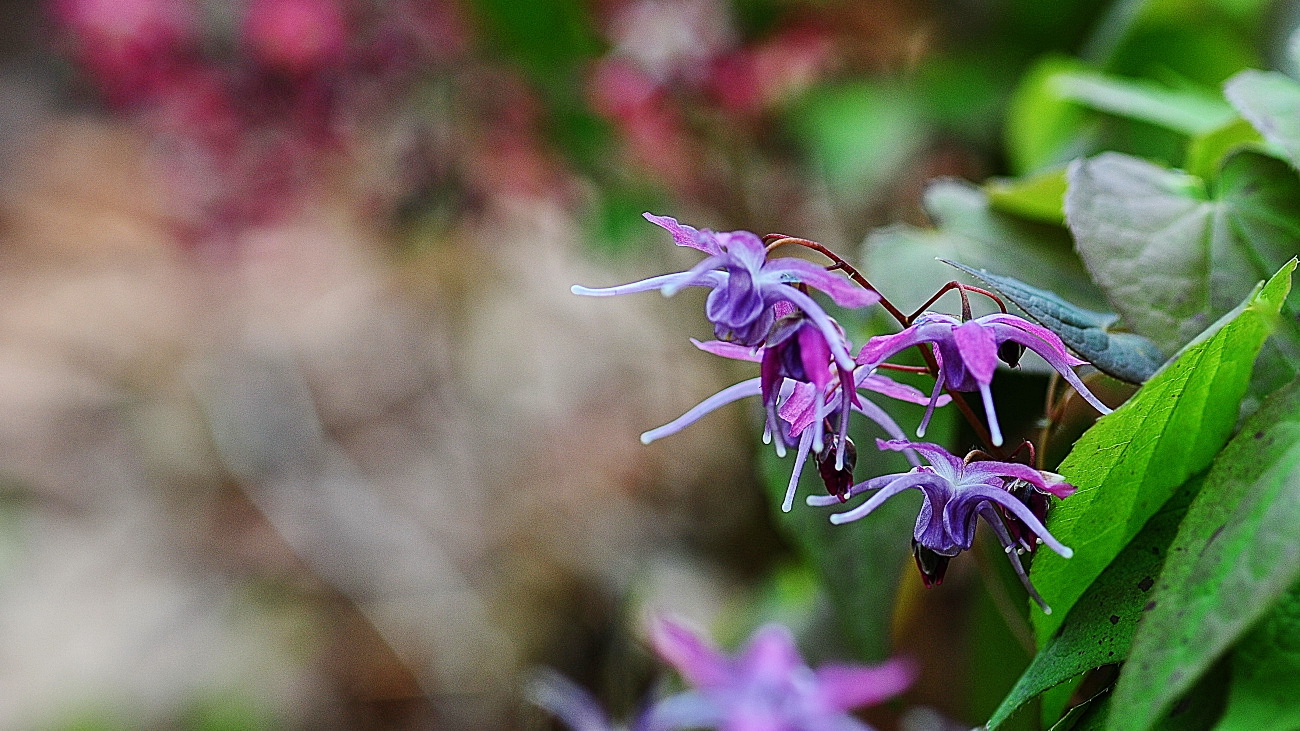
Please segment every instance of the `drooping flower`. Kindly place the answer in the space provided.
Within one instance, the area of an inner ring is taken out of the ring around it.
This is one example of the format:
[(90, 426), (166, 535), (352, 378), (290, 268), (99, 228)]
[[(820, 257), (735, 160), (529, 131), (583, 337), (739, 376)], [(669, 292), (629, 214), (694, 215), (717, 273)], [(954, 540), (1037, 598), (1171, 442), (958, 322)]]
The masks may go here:
[[(745, 231), (718, 232), (681, 225), (675, 219), (647, 214), (644, 218), (672, 233), (675, 244), (700, 249), (709, 256), (688, 271), (662, 275), (620, 286), (594, 289), (576, 285), (571, 288), (575, 294), (591, 296), (611, 296), (657, 289), (668, 297), (687, 286), (703, 286), (713, 288), (706, 301), (706, 316), (713, 323), (717, 339), (755, 347), (765, 341), (776, 319), (792, 310), (801, 311), (821, 333), (831, 349), (830, 354), (841, 368), (851, 370), (854, 365), (836, 326), (820, 305), (796, 285), (801, 285), (822, 291), (839, 305), (852, 308), (866, 307), (879, 301), (879, 293), (859, 287), (823, 268), (805, 260), (788, 257), (769, 259), (767, 250), (758, 235)], [(787, 311), (779, 312), (777, 306), (783, 302)]]
[(916, 677), (916, 667), (907, 659), (895, 659), (877, 666), (827, 664), (813, 671), (799, 654), (789, 630), (773, 623), (760, 628), (741, 652), (732, 658), (723, 654), (699, 636), (672, 620), (661, 619), (652, 627), (651, 644), (658, 655), (677, 670), (693, 690), (665, 699), (676, 703), (676, 712), (684, 717), (691, 708), (697, 718), (706, 719), (702, 725), (732, 731), (858, 731), (871, 728), (848, 714), (851, 709), (877, 704), (905, 691)]
[[(872, 490), (878, 491), (864, 503), (847, 511), (830, 516), (831, 523), (840, 524), (864, 518), (891, 497), (911, 488), (922, 490), (924, 501), (915, 525), (913, 538), (918, 566), (927, 585), (941, 583), (948, 559), (971, 547), (974, 539), (977, 515), (983, 517), (1006, 549), (1018, 576), (1030, 594), (1048, 614), (1050, 609), (1030, 584), (1019, 558), (1018, 541), (1012, 538), (995, 506), (1011, 514), (1046, 545), (1066, 559), (1072, 556), (1072, 550), (1059, 542), (1048, 532), (1034, 510), (1008, 489), (1009, 483), (1019, 480), (1041, 493), (1064, 498), (1075, 492), (1071, 484), (1048, 479), (1057, 477), (1018, 463), (994, 461), (965, 461), (932, 443), (877, 440), (879, 448), (897, 451), (911, 449), (921, 454), (930, 464), (902, 473), (884, 475), (854, 485), (850, 491), (850, 498)], [(809, 496), (806, 503), (816, 506), (835, 505), (841, 501), (834, 497)]]
[[(1110, 409), (1092, 394), (1071, 368), (1087, 363), (1069, 354), (1060, 338), (1048, 329), (1013, 315), (997, 313), (965, 321), (950, 315), (939, 313), (925, 313), (910, 326), (897, 334), (873, 338), (864, 345), (856, 359), (859, 364), (871, 367), (879, 365), (894, 355), (916, 345), (927, 343), (933, 346), (939, 370), (932, 397), (932, 403), (945, 387), (958, 391), (971, 392), (978, 391), (981, 395), (994, 445), (1001, 446), (1003, 439), (992, 400), (990, 385), (1001, 354), (1016, 361), (1022, 347), (1038, 354), (1075, 388), (1086, 401), (1103, 414), (1110, 413)], [(917, 434), (923, 437), (933, 408), (927, 410)]]
[(669, 731), (704, 727), (711, 723), (714, 716), (711, 710), (685, 694), (644, 702), (627, 724), (614, 723), (597, 700), (591, 693), (562, 675), (550, 669), (542, 669), (535, 672), (526, 684), (525, 693), (529, 701), (551, 713), (572, 731)]
[[(895, 439), (906, 439), (900, 427), (884, 410), (859, 393), (863, 390), (918, 404), (928, 403), (927, 396), (916, 389), (871, 372), (869, 368), (859, 367), (850, 372), (848, 381), (820, 379), (822, 385), (809, 381), (795, 381), (787, 373), (765, 391), (762, 376), (739, 382), (709, 397), (673, 421), (641, 434), (642, 443), (647, 444), (680, 431), (718, 408), (747, 397), (762, 396), (769, 412), (765, 436), (774, 437), (778, 455), (784, 457), (786, 442), (797, 444), (794, 467), (782, 508), (787, 513), (791, 508), (796, 488), (809, 453), (816, 453), (830, 458), (830, 468), (844, 474), (849, 443), (846, 437), (832, 437), (831, 450), (825, 443), (826, 423), (846, 423), (849, 410), (863, 414)], [(723, 357), (761, 363), (768, 348), (757, 349), (719, 341), (693, 342), (701, 349)], [(846, 395), (843, 384), (852, 382), (853, 386)], [(916, 465), (920, 462), (908, 452), (907, 457)], [(939, 399), (940, 407), (948, 402), (948, 396)], [(825, 370), (829, 373), (830, 359), (827, 354)]]

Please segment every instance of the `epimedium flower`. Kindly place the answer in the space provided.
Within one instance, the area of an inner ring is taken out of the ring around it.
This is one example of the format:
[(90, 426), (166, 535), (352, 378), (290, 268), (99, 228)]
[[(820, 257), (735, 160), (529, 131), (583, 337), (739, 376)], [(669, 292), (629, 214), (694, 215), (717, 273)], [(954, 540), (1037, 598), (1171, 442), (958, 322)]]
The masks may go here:
[[(768, 251), (759, 236), (747, 231), (715, 232), (679, 224), (675, 219), (646, 213), (644, 218), (668, 231), (677, 245), (698, 249), (709, 255), (689, 271), (662, 275), (623, 285), (605, 288), (572, 287), (572, 293), (589, 296), (610, 296), (654, 290), (670, 296), (687, 286), (703, 286), (713, 289), (706, 301), (706, 313), (719, 340), (750, 346), (762, 345), (778, 317), (798, 309), (821, 331), (833, 357), (841, 368), (852, 370), (853, 358), (841, 344), (837, 326), (825, 312), (799, 285), (826, 293), (837, 305), (852, 308), (866, 307), (879, 301), (880, 297), (875, 291), (860, 287), (820, 266), (798, 258), (768, 258)], [(777, 311), (782, 302), (786, 305), (783, 311)]]
[[(852, 464), (847, 461), (852, 447), (847, 437), (833, 436), (831, 449), (827, 449), (825, 436), (827, 423), (846, 421), (850, 410), (863, 414), (895, 439), (906, 439), (900, 427), (886, 412), (858, 392), (868, 391), (917, 404), (928, 404), (928, 397), (916, 389), (872, 372), (869, 368), (857, 367), (844, 380), (819, 377), (817, 381), (798, 381), (782, 374), (779, 383), (768, 383), (765, 391), (764, 376), (748, 379), (728, 387), (701, 402), (673, 421), (643, 433), (640, 438), (646, 444), (676, 433), (721, 407), (747, 397), (763, 396), (768, 415), (765, 437), (774, 437), (778, 455), (784, 457), (786, 441), (797, 444), (794, 466), (781, 509), (789, 513), (802, 470), (810, 453), (822, 455), (818, 465), (830, 490), (844, 494), (851, 483)], [(719, 341), (692, 341), (699, 349), (727, 358), (763, 363), (770, 348), (752, 348)], [(829, 374), (830, 358), (827, 354), (822, 368)], [(914, 455), (905, 453), (913, 464), (920, 464)], [(833, 485), (841, 479), (848, 482), (838, 489)], [(948, 396), (940, 396), (940, 407), (948, 402)], [(804, 367), (816, 371), (816, 363)]]
[[(1059, 337), (1048, 329), (1019, 317), (1004, 313), (997, 313), (964, 321), (951, 315), (928, 312), (919, 317), (913, 324), (897, 334), (872, 338), (864, 345), (856, 359), (860, 365), (877, 366), (896, 354), (914, 346), (928, 343), (932, 345), (939, 370), (931, 399), (932, 405), (945, 387), (958, 391), (980, 392), (994, 446), (1001, 446), (1003, 439), (992, 400), (990, 385), (999, 360), (1005, 358), (1010, 365), (1016, 365), (1023, 348), (1035, 352), (1057, 371), (1086, 401), (1104, 415), (1112, 411), (1091, 392), (1071, 368), (1087, 363), (1069, 354)], [(916, 434), (923, 437), (933, 410), (928, 409)]]
[[(1063, 498), (1073, 494), (1074, 486), (1024, 464), (995, 461), (969, 461), (958, 458), (936, 444), (898, 440), (890, 441), (877, 440), (878, 448), (897, 451), (909, 449), (919, 453), (931, 464), (914, 468), (906, 473), (888, 474), (855, 484), (849, 491), (850, 498), (869, 491), (876, 491), (867, 501), (847, 511), (829, 516), (832, 523), (841, 524), (864, 518), (894, 495), (915, 487), (923, 493), (924, 501), (915, 525), (913, 540), (917, 564), (927, 585), (941, 583), (948, 559), (971, 547), (974, 539), (977, 516), (984, 518), (1008, 553), (1014, 568), (1032, 598), (1049, 614), (1050, 609), (1031, 585), (1019, 558), (1019, 540), (1012, 537), (995, 506), (1011, 515), (1047, 546), (1066, 559), (1074, 552), (1051, 536), (1034, 510), (1009, 490), (1010, 483), (1018, 481), (1041, 493)], [(808, 505), (829, 506), (842, 502), (838, 497), (809, 496)]]
[(905, 691), (914, 680), (918, 671), (908, 659), (894, 659), (880, 665), (826, 664), (814, 670), (801, 658), (789, 629), (772, 623), (757, 630), (744, 649), (734, 656), (726, 656), (694, 632), (671, 620), (659, 619), (651, 628), (651, 645), (660, 658), (673, 667), (693, 689), (664, 700), (674, 702), (673, 711), (680, 716), (694, 715), (703, 725), (728, 731), (862, 731), (872, 728), (848, 714), (852, 709), (878, 704)]

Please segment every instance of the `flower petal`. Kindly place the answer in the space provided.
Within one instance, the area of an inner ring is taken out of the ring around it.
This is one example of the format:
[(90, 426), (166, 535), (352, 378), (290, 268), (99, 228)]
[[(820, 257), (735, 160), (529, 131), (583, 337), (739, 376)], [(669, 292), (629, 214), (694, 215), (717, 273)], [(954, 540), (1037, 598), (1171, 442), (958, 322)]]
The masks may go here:
[(791, 476), (789, 480), (786, 493), (781, 507), (782, 511), (787, 513), (791, 511), (796, 490), (803, 468), (811, 448), (814, 435), (809, 431), (801, 435), (796, 453), (796, 457)]
[(676, 669), (681, 676), (691, 684), (704, 690), (727, 684), (732, 672), (731, 661), (700, 636), (671, 619), (660, 617), (652, 620), (650, 630), (650, 643), (654, 651), (662, 660)]
[(973, 494), (976, 490), (983, 498), (1001, 505), (1018, 518), (1049, 547), (1064, 558), (1072, 557), (1073, 551), (1056, 540), (1046, 529), (1030, 509), (1013, 496), (1004, 490), (982, 486), (963, 489), (963, 499), (969, 491)]
[(799, 669), (806, 667), (798, 651), (791, 633), (785, 626), (773, 623), (764, 626), (757, 630), (740, 656), (736, 659), (738, 672), (751, 682), (757, 682), (764, 685), (784, 685), (792, 674)]
[[(858, 389), (866, 389), (899, 400), (920, 405), (924, 405), (930, 403), (930, 397), (914, 387), (899, 383), (888, 377), (875, 373), (870, 373), (869, 369), (860, 367), (855, 375)], [(936, 405), (942, 407), (951, 402), (951, 397), (945, 394), (937, 400)]]
[(856, 365), (848, 351), (848, 344), (838, 326), (812, 298), (791, 286), (782, 284), (777, 286), (777, 294), (786, 299), (802, 310), (805, 314), (822, 333), (838, 366), (843, 369), (852, 371)]
[(826, 294), (838, 305), (849, 308), (863, 308), (879, 302), (881, 298), (878, 292), (861, 286), (820, 266), (799, 258), (787, 257), (779, 259), (769, 260), (763, 267), (762, 274), (763, 278), (772, 277), (784, 283), (800, 282), (819, 290)]
[(930, 463), (938, 468), (946, 468), (949, 472), (948, 476), (956, 481), (956, 477), (962, 473), (963, 461), (950, 453), (942, 447), (934, 443), (899, 440), (886, 441), (877, 439), (877, 447), (883, 450), (900, 451), (907, 449), (913, 449), (926, 458)]
[[(571, 293), (584, 296), (605, 297), (654, 290), (669, 287), (694, 286), (719, 286), (719, 277), (714, 277), (712, 282), (698, 277), (695, 273), (689, 271), (661, 275), (623, 285), (601, 288), (590, 288), (580, 285), (572, 285)], [(725, 280), (726, 274), (722, 272), (707, 273), (720, 275), (720, 280)]]
[(831, 515), (830, 522), (837, 525), (860, 519), (871, 513), (889, 498), (903, 491), (914, 487), (922, 489), (939, 481), (948, 482), (941, 477), (931, 473), (913, 471), (904, 474), (880, 489), (871, 498), (861, 505), (851, 510)]
[(679, 224), (675, 218), (664, 216), (658, 216), (647, 212), (642, 214), (646, 220), (665, 229), (672, 235), (674, 242), (679, 246), (684, 246), (694, 248), (710, 254), (717, 254), (721, 253), (711, 232), (703, 232), (690, 226)]
[(961, 357), (966, 369), (978, 383), (985, 384), (991, 382), (998, 363), (997, 346), (992, 330), (983, 326), (977, 320), (971, 320), (954, 327), (952, 331), (952, 343)]
[(641, 442), (648, 445), (654, 441), (677, 432), (720, 407), (746, 397), (760, 395), (760, 383), (758, 378), (752, 378), (726, 388), (701, 402), (673, 421), (654, 429), (644, 432), (640, 438)]
[(823, 665), (815, 671), (816, 684), (821, 701), (828, 707), (840, 711), (844, 711), (878, 704), (907, 690), (918, 676), (919, 670), (915, 662), (908, 658), (898, 658), (876, 666), (837, 664)]
[(525, 687), (525, 693), (529, 701), (551, 713), (573, 731), (612, 731), (612, 726), (600, 705), (589, 692), (569, 679), (550, 669), (541, 669), (534, 674)]
[(691, 342), (701, 350), (716, 355), (727, 358), (757, 363), (761, 361), (761, 349), (730, 342), (714, 340), (710, 341), (701, 341), (691, 338)]

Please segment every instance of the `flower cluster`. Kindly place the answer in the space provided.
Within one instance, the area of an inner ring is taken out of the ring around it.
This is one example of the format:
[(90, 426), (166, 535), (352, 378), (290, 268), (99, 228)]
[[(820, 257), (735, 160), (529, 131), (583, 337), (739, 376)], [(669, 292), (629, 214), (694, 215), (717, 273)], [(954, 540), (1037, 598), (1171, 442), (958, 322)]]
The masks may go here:
[[(686, 287), (710, 288), (704, 309), (717, 339), (695, 345), (715, 355), (758, 363), (759, 375), (716, 393), (670, 423), (642, 434), (644, 444), (675, 433), (721, 406), (749, 396), (759, 396), (765, 412), (764, 441), (773, 443), (780, 457), (793, 445), (797, 453), (782, 509), (789, 512), (804, 465), (813, 456), (829, 495), (808, 497), (809, 505), (829, 506), (875, 491), (861, 506), (830, 517), (836, 524), (863, 518), (891, 496), (914, 487), (926, 496), (913, 536), (914, 555), (926, 585), (941, 583), (948, 560), (972, 546), (977, 515), (986, 521), (1005, 548), (1026, 589), (1045, 611), (1050, 611), (1029, 582), (1019, 557), (1044, 543), (1067, 559), (1072, 551), (1051, 537), (1043, 524), (1051, 497), (1066, 498), (1074, 489), (1058, 477), (1002, 456), (1003, 433), (994, 407), (990, 385), (999, 362), (1015, 368), (1026, 349), (1039, 355), (1100, 412), (1110, 412), (1071, 369), (1086, 362), (1071, 355), (1053, 331), (1005, 312), (973, 318), (965, 295), (968, 288), (955, 282), (936, 293), (931, 302), (953, 287), (963, 294), (963, 317), (934, 312), (903, 316), (845, 261), (814, 242), (778, 236), (763, 238), (747, 231), (713, 232), (679, 224), (675, 219), (645, 214), (646, 219), (670, 232), (676, 245), (696, 248), (708, 256), (689, 270), (608, 288), (572, 287), (574, 294), (608, 296), (656, 290), (668, 297)], [(863, 392), (927, 406), (916, 435), (923, 436), (934, 411), (965, 391), (980, 394), (987, 427), (961, 402), (963, 413), (982, 434), (996, 458), (976, 451), (962, 460), (935, 444), (908, 441), (898, 424)], [(856, 448), (847, 435), (851, 413), (863, 414), (891, 438), (877, 441), (879, 449), (902, 452), (913, 467), (907, 472), (854, 482)], [(844, 330), (810, 294), (814, 289), (850, 311), (882, 303), (904, 328), (899, 333), (870, 338), (853, 357), (853, 347)], [(935, 383), (929, 396), (880, 374), (881, 369), (906, 368), (887, 361), (910, 348), (920, 348)], [(823, 268), (803, 259), (771, 255), (784, 244), (804, 245), (831, 258), (835, 264)]]
[[(878, 704), (905, 691), (917, 677), (913, 662), (897, 658), (877, 666), (830, 664), (813, 670), (803, 661), (787, 628), (772, 623), (759, 629), (739, 655), (729, 657), (679, 623), (661, 618), (651, 628), (651, 645), (662, 660), (676, 670), (691, 689), (647, 704), (629, 725), (630, 731), (666, 731), (690, 728), (716, 728), (740, 731), (870, 731), (870, 727), (848, 714), (853, 709)], [(534, 680), (528, 692), (533, 702), (554, 714), (574, 731), (611, 731), (616, 728), (589, 693), (555, 673), (543, 673)]]

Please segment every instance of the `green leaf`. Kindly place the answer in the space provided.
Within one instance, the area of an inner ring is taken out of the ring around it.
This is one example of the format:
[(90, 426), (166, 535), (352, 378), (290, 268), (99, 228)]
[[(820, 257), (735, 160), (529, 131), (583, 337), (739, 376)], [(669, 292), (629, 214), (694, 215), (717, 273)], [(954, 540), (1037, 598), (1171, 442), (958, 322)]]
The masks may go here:
[(1235, 648), (1230, 659), (1232, 677), (1226, 711), (1217, 728), (1223, 731), (1290, 731), (1300, 727), (1300, 705), (1294, 701), (1300, 692), (1300, 584), (1294, 586), (1273, 609)]
[(1040, 60), (1024, 75), (1009, 104), (1004, 135), (1004, 143), (1013, 168), (1017, 173), (1028, 173), (1063, 164), (1088, 150), (1098, 126), (1084, 107), (1061, 97), (1053, 80), (1061, 73), (1087, 69), (1083, 63), (1075, 59), (1057, 56), (1049, 56)]
[(1057, 539), (1074, 550), (1074, 558), (1067, 560), (1046, 550), (1036, 556), (1031, 572), (1033, 583), (1055, 611), (1054, 615), (1032, 614), (1041, 646), (1052, 636), (1075, 602), (1180, 484), (1207, 466), (1232, 432), (1255, 360), (1289, 290), (1291, 273), (1297, 264), (1294, 259), (1261, 288), (1157, 372), (1130, 400), (1110, 415), (1104, 416), (1080, 438), (1058, 470), (1078, 491), (1052, 511), (1047, 527)]
[(1075, 71), (1057, 74), (1052, 81), (1059, 96), (1096, 110), (1131, 119), (1147, 122), (1186, 135), (1203, 134), (1231, 121), (1234, 116), (1232, 108), (1218, 97), (1194, 88), (1171, 88), (1145, 79), (1130, 79), (1091, 72)]
[(1065, 618), (1058, 633), (1046, 643), (986, 725), (991, 729), (997, 728), (1025, 703), (1045, 691), (1087, 671), (1123, 660), (1127, 655), (1134, 632), (1150, 597), (1150, 590), (1165, 558), (1165, 551), (1173, 538), (1192, 498), (1200, 488), (1201, 479), (1193, 479), (1183, 486), (1147, 523), (1140, 532), (1088, 589)]
[(1246, 120), (1237, 118), (1211, 131), (1192, 137), (1189, 142), (1183, 166), (1188, 172), (1203, 179), (1210, 179), (1218, 176), (1222, 164), (1231, 153), (1243, 148), (1248, 148), (1258, 152), (1263, 151), (1263, 138)]
[(1099, 369), (1113, 377), (1139, 385), (1152, 375), (1166, 359), (1150, 339), (1131, 333), (1109, 333), (1106, 329), (1118, 320), (1118, 315), (1085, 310), (1065, 301), (1052, 292), (1032, 287), (1011, 277), (993, 274), (983, 269), (978, 270), (944, 259), (949, 264), (985, 282), (1014, 303), (1041, 324), (1061, 337), (1065, 343)]
[(1280, 73), (1248, 70), (1234, 76), (1225, 86), (1225, 94), (1228, 100), (1240, 113), (1268, 142), (1281, 150), (1293, 166), (1300, 166), (1300, 84)]
[[(1096, 282), (1132, 331), (1152, 339), (1165, 352), (1174, 352), (1243, 297), (1252, 285), (1300, 251), (1300, 181), (1282, 162), (1249, 152), (1239, 152), (1229, 159), (1213, 192), (1199, 178), (1111, 152), (1072, 165), (1065, 211), (1081, 257)], [(1300, 331), (1293, 325), (1282, 336), (1289, 352), (1296, 352)], [(1292, 365), (1285, 374), (1288, 378), (1295, 371)]]
[(814, 88), (792, 107), (788, 122), (797, 138), (804, 142), (815, 164), (835, 192), (858, 199), (875, 193), (896, 176), (902, 167), (925, 142), (928, 134), (922, 123), (920, 105), (913, 92), (892, 85), (877, 83), (854, 83)]
[(1116, 688), (1116, 702), (1127, 710), (1122, 717), (1113, 718), (1109, 727), (1118, 731), (1146, 729), (1300, 580), (1300, 537), (1295, 528), (1300, 522), (1300, 380), (1269, 397), (1216, 460), (1202, 492), (1193, 503), (1171, 548), (1170, 557), (1157, 582), (1153, 607), (1135, 635), (1132, 650)]
[(984, 184), (984, 188), (993, 209), (1049, 224), (1064, 225), (1064, 197), (1067, 185), (1065, 167), (1060, 167), (1018, 179), (994, 178)]
[(927, 187), (923, 204), (937, 227), (929, 230), (901, 224), (876, 230), (867, 239), (862, 257), (866, 276), (884, 289), (884, 293), (905, 309), (918, 305), (942, 285), (953, 279), (953, 272), (935, 259), (947, 258), (996, 271), (1023, 271), (1032, 273), (1033, 284), (1056, 291), (1067, 291), (1085, 307), (1104, 306), (1104, 301), (1073, 252), (1068, 234), (1058, 226), (1042, 224), (994, 211), (983, 192), (966, 182), (942, 179)]

